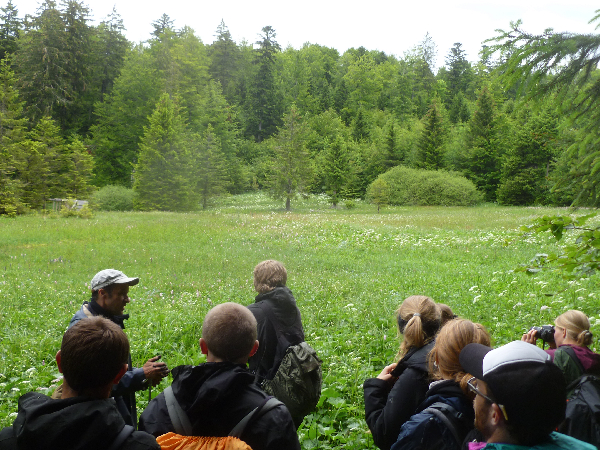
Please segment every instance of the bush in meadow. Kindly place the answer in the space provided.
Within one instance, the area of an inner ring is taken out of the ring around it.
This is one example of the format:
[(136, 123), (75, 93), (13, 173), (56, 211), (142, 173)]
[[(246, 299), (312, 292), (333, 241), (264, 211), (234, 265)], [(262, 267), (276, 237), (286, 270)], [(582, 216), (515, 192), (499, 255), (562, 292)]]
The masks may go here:
[(133, 210), (133, 201), (136, 193), (131, 189), (126, 188), (122, 186), (108, 185), (95, 192), (92, 197), (92, 203), (95, 208), (106, 211), (129, 211)]
[(441, 170), (435, 171), (409, 168), (402, 166), (397, 166), (379, 176), (377, 180), (385, 181), (389, 187), (389, 205), (431, 206), (435, 205), (444, 206), (471, 206), (483, 202), (483, 196), (472, 182), (458, 173)]

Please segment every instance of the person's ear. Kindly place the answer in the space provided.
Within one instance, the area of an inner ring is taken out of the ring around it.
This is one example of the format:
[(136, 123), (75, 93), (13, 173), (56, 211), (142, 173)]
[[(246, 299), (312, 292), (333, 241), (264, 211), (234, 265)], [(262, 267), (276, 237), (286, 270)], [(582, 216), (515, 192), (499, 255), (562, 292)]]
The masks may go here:
[(56, 361), (58, 368), (59, 372), (62, 373), (63, 373), (61, 365), (61, 350), (59, 350), (56, 355)]
[(200, 338), (199, 343), (202, 354), (207, 355), (208, 355), (208, 348), (206, 342), (203, 338)]
[(128, 364), (126, 363), (125, 362), (123, 366), (115, 377), (112, 383), (116, 385), (120, 380), (127, 370), (128, 368)]
[(503, 422), (504, 418), (503, 413), (498, 404), (494, 403), (493, 403), (490, 408), (490, 416), (491, 424), (494, 425), (498, 425), (502, 420)]
[(259, 341), (257, 340), (255, 340), (255, 342), (249, 354), (249, 357), (253, 356), (257, 351), (259, 347)]

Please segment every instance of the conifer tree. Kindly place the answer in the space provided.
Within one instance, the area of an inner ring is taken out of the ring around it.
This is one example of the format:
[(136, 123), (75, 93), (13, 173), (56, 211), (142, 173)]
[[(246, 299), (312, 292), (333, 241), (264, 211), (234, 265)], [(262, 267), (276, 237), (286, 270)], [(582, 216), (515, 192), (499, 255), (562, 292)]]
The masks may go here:
[(295, 106), (292, 106), (289, 113), (284, 116), (284, 124), (273, 139), (274, 151), (274, 157), (272, 161), (270, 178), (268, 181), (271, 193), (276, 198), (284, 198), (286, 202), (286, 210), (291, 210), (291, 200), (296, 194), (304, 192), (312, 173), (309, 156), (305, 143), (306, 133), (304, 123)]
[(22, 209), (21, 196), (22, 184), (18, 177), (19, 172), (22, 162), (22, 149), (19, 142), (24, 138), (26, 120), (22, 117), (23, 103), (19, 101), (18, 92), (15, 87), (16, 80), (14, 74), (10, 68), (10, 61), (7, 59), (0, 61), (0, 215), (15, 215)]
[(438, 170), (444, 167), (444, 146), (446, 133), (443, 122), (442, 107), (438, 98), (435, 98), (431, 104), (428, 112), (424, 118), (425, 127), (418, 144), (418, 151), (415, 163), (416, 167), (431, 170)]
[(209, 125), (205, 133), (193, 141), (197, 142), (194, 157), (194, 174), (195, 192), (199, 199), (203, 209), (207, 208), (209, 200), (214, 197), (227, 192), (227, 186), (228, 184), (226, 166), (226, 160), (221, 150), (221, 143), (214, 133), (211, 125)]
[(466, 174), (484, 194), (486, 201), (495, 202), (497, 188), (500, 181), (500, 159), (501, 155), (499, 144), (496, 120), (495, 102), (487, 86), (484, 87), (478, 97), (476, 109), (469, 124), (468, 143), (469, 149), (468, 167)]
[(10, 55), (14, 54), (17, 48), (17, 40), (21, 32), (22, 26), (22, 21), (18, 16), (18, 9), (13, 5), (12, 0), (8, 0), (7, 6), (0, 8), (2, 12), (0, 16), (0, 61)]
[(149, 125), (144, 128), (144, 134), (139, 145), (139, 154), (138, 161), (135, 167), (135, 176), (133, 188), (137, 195), (134, 205), (137, 210), (158, 210), (185, 211), (193, 208), (193, 200), (190, 171), (189, 141), (183, 114), (176, 101), (171, 99), (166, 92), (160, 97), (155, 110), (149, 118)]
[(350, 175), (350, 168), (349, 153), (345, 142), (337, 135), (333, 141), (326, 146), (325, 152), (324, 165), (325, 177), (327, 185), (326, 191), (330, 198), (333, 206), (336, 207), (343, 195), (345, 187)]

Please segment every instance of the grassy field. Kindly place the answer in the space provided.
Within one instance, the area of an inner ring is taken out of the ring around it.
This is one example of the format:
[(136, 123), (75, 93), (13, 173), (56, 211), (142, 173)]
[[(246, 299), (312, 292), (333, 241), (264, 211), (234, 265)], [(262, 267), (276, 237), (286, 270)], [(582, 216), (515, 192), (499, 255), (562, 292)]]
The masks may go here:
[[(253, 301), (252, 269), (259, 261), (272, 258), (283, 261), (288, 270), (288, 282), (302, 312), (307, 341), (316, 348), (324, 363), (324, 389), (319, 409), (306, 419), (299, 433), (304, 448), (374, 448), (363, 417), (362, 382), (378, 374), (385, 364), (392, 362), (398, 347), (394, 311), (405, 297), (422, 293), (451, 306), (458, 315), (483, 323), (491, 332), (496, 346), (517, 338), (531, 326), (549, 323), (565, 309), (578, 308), (593, 318), (592, 333), (600, 335), (598, 284), (596, 278), (567, 283), (550, 271), (531, 278), (511, 270), (554, 245), (546, 235), (519, 239), (518, 227), (543, 214), (566, 213), (566, 210), (485, 206), (474, 208), (385, 208), (378, 214), (374, 206), (360, 204), (354, 209), (331, 209), (322, 197), (292, 203), (293, 212), (286, 212), (267, 198), (256, 194), (228, 198), (209, 211), (192, 214), (156, 213), (97, 213), (91, 220), (30, 216), (0, 220), (0, 427), (12, 423), (18, 397), (29, 390), (51, 392), (59, 376), (53, 359), (70, 318), (89, 296), (88, 283), (97, 270), (114, 267), (142, 280), (131, 292), (133, 301), (128, 307), (127, 331), (136, 365), (159, 353), (170, 366), (203, 362), (197, 343), (204, 314), (214, 305), (228, 300), (247, 305)], [(147, 393), (138, 394), (139, 410), (147, 404)], [(543, 294), (555, 290), (563, 290), (553, 298)], [(166, 380), (152, 393), (154, 395), (169, 384)]]

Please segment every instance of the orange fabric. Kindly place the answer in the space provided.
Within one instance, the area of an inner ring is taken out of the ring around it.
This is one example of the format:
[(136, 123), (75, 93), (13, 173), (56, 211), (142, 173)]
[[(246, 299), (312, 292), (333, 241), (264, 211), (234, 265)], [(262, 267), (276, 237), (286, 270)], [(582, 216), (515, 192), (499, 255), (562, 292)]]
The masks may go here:
[(212, 437), (184, 436), (170, 432), (160, 436), (156, 439), (162, 450), (252, 450), (250, 446), (238, 438), (229, 436), (225, 437)]

